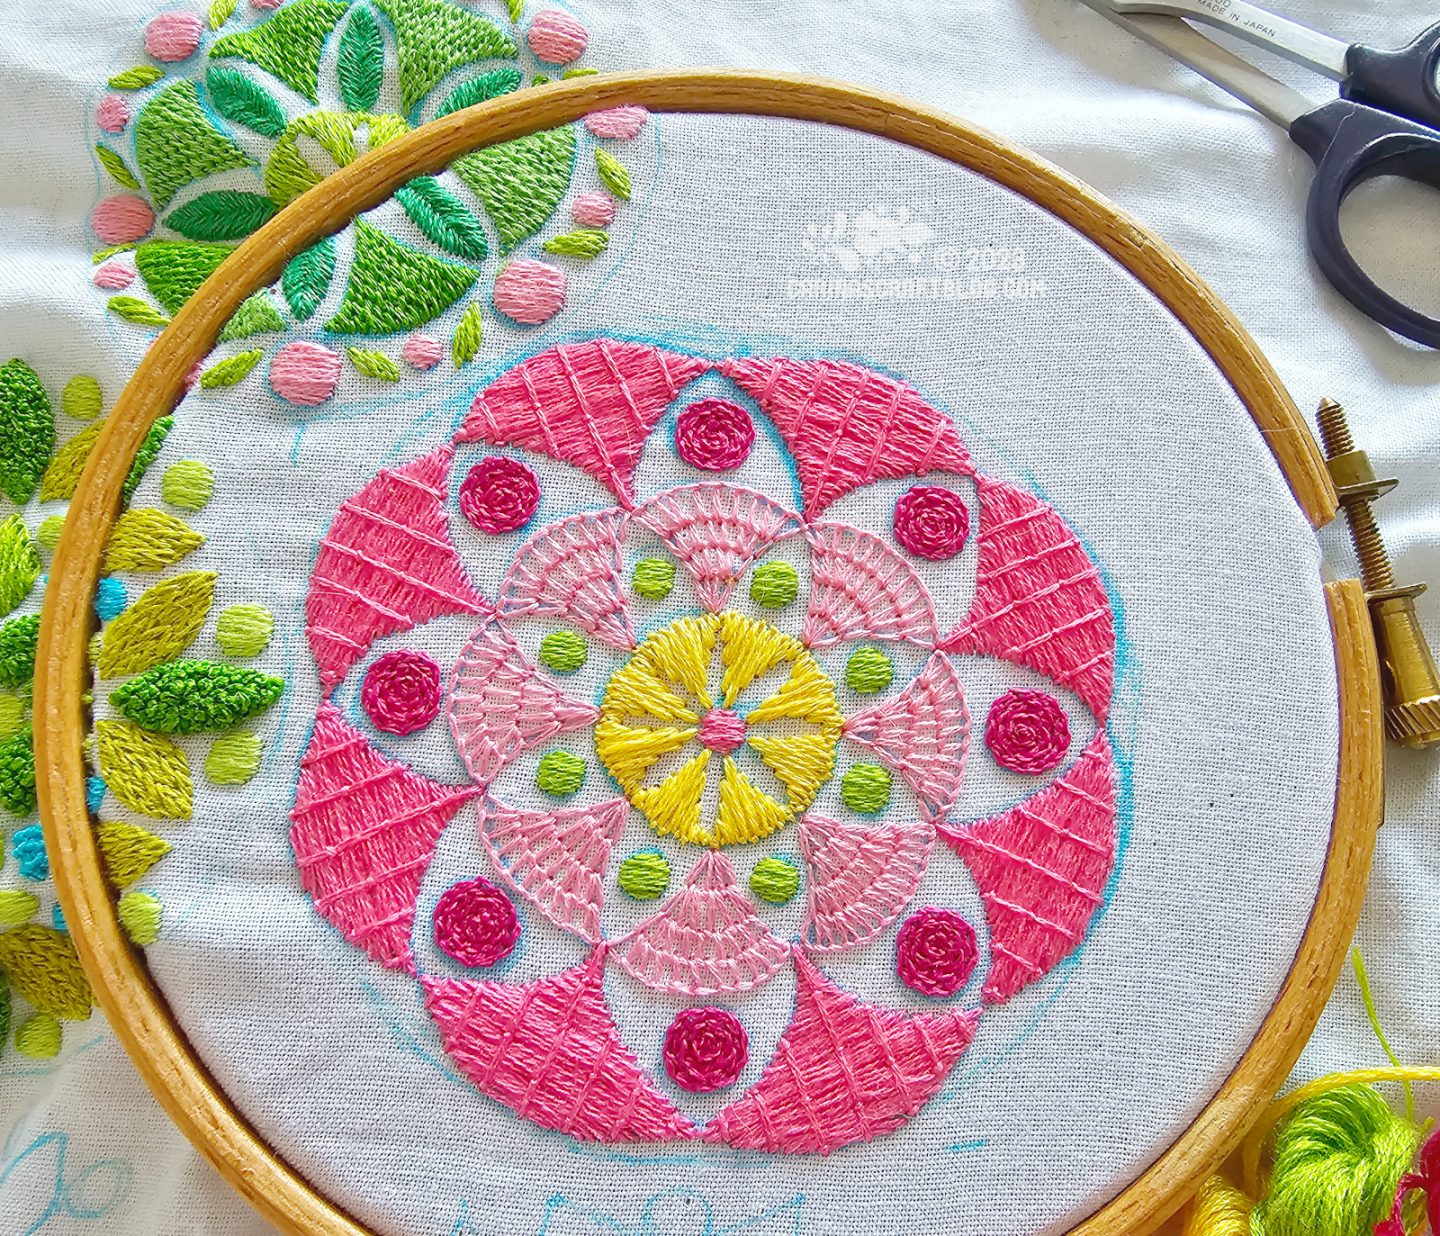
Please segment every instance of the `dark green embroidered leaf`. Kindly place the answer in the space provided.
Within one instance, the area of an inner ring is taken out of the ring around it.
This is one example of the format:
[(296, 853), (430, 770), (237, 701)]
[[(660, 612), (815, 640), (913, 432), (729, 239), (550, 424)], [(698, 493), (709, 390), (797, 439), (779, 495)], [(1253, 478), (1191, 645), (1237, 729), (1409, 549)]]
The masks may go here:
[(214, 241), (239, 239), (247, 236), (273, 217), (277, 209), (270, 199), (262, 195), (235, 190), (219, 190), (202, 194), (170, 214), (165, 221), (168, 227), (193, 240)]
[(428, 238), (445, 250), (460, 257), (480, 261), (487, 255), (488, 246), (482, 224), (466, 207), (437, 180), (431, 177), (420, 177), (399, 189), (394, 195), (409, 217)]
[(168, 415), (157, 420), (150, 428), (137, 453), (122, 490), (123, 497), (128, 500), (159, 453), (168, 434), (173, 426), (174, 421), (173, 416)]
[(479, 277), (477, 269), (433, 257), (394, 240), (362, 218), (356, 220), (356, 249), (340, 311), (327, 324), (328, 330), (343, 334), (383, 335), (429, 323), (468, 291)]
[(135, 149), (140, 171), (158, 210), (166, 207), (181, 188), (208, 175), (251, 165), (251, 160), (227, 137), (217, 130), (201, 108), (195, 83), (181, 80), (163, 90), (145, 104), (135, 123)]
[(0, 367), (0, 489), (17, 505), (22, 505), (30, 498), (46, 469), (55, 439), (53, 410), (48, 395), (34, 370), (21, 359), (15, 358)]
[(221, 115), (266, 137), (277, 138), (283, 133), (287, 123), (281, 106), (269, 93), (238, 70), (217, 65), (209, 69), (206, 79), (210, 97), (216, 109)]
[(0, 686), (12, 689), (28, 686), (32, 682), (40, 619), (40, 615), (29, 615), (7, 621), (0, 628)]
[(114, 180), (123, 187), (131, 189), (139, 189), (141, 185), (121, 156), (113, 150), (100, 143), (94, 147), (97, 157)]
[(282, 291), (291, 310), (299, 321), (309, 320), (325, 297), (336, 268), (336, 251), (333, 237), (326, 237), (294, 257), (284, 268), (281, 281)]
[(519, 70), (509, 67), (492, 70), (462, 83), (449, 94), (436, 111), (437, 118), (515, 90), (523, 83), (523, 75)]
[(167, 311), (173, 314), (178, 311), (233, 250), (234, 246), (187, 241), (148, 241), (136, 249), (136, 265), (149, 290)]
[(0, 743), (0, 805), (15, 816), (23, 818), (33, 813), (36, 807), (35, 768), (32, 729), (27, 724), (22, 730)]
[(384, 69), (384, 43), (378, 24), (369, 9), (357, 8), (353, 12), (340, 41), (337, 69), (341, 97), (346, 107), (354, 111), (368, 111), (374, 107), (382, 85)]
[(340, 0), (292, 0), (263, 23), (251, 29), (224, 36), (216, 41), (209, 52), (211, 59), (239, 58), (271, 74), (313, 103), (318, 102), (318, 68), (326, 40), (348, 7)]
[(507, 252), (540, 229), (554, 212), (568, 190), (574, 164), (576, 141), (573, 127), (568, 125), (475, 152), (456, 161), (452, 168), (478, 196), (499, 232), (503, 249)]
[(266, 291), (262, 290), (254, 294), (243, 303), (219, 334), (217, 342), (224, 343), (283, 330), (285, 323)]
[(446, 74), (463, 65), (490, 59), (512, 58), (517, 50), (513, 41), (493, 23), (482, 17), (466, 12), (443, 0), (376, 0), (376, 4), (390, 21), (396, 32), (399, 48), (399, 74), (404, 111), (408, 114)]
[(279, 699), (284, 687), (283, 680), (255, 670), (222, 663), (196, 660), (181, 660), (158, 665), (118, 688), (110, 699), (125, 717), (150, 730), (165, 734), (190, 734), (228, 729), (267, 710)]

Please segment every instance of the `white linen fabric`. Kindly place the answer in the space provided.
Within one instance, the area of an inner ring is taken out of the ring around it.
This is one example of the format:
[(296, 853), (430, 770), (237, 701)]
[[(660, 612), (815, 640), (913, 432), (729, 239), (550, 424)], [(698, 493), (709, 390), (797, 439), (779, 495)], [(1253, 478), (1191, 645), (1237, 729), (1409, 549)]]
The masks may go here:
[[(1149, 810), (1186, 838), (1188, 886), (1174, 894), (1174, 856), (1135, 845), (1096, 947), (1036, 1036), (985, 1075), (990, 1017), (966, 1063), (982, 1067), (941, 1116), (955, 1146), (1009, 1139), (980, 1165), (958, 1155), (914, 1170), (915, 1212), (873, 1187), (904, 1158), (909, 1130), (866, 1151), (861, 1189), (843, 1161), (774, 1167), (712, 1197), (715, 1231), (761, 1215), (777, 1231), (922, 1231), (961, 1207), (965, 1232), (1058, 1230), (1140, 1171), (1223, 1077), (1288, 961), (1317, 878), (1322, 795), (1304, 775), (1334, 744), (1333, 685), (1326, 714), (1314, 549), (1212, 370), (1128, 281), (1029, 207), (909, 152), (804, 125), (666, 118), (647, 231), (665, 263), (644, 258), (556, 323), (556, 334), (631, 327), (648, 306), (666, 305), (671, 330), (702, 317), (740, 335), (780, 334), (862, 351), (954, 406), (1034, 407), (1072, 429), (1062, 433), (969, 442), (995, 472), (1006, 455), (1034, 474), (1068, 517), (1094, 533), (1132, 611), (1144, 674), (1135, 836)], [(606, 67), (712, 63), (792, 69), (848, 78), (941, 105), (1036, 150), (1107, 193), (1173, 243), (1241, 316), (1305, 407), (1327, 392), (1352, 408), (1358, 437), (1403, 483), (1386, 524), (1403, 578), (1434, 572), (1433, 430), (1420, 417), (1439, 361), (1365, 323), (1321, 283), (1304, 256), (1300, 210), (1308, 166), (1278, 131), (1079, 6), (1029, 3), (950, 11), (912, 1), (875, 9), (723, 3), (698, 11), (675, 2), (576, 6)], [(375, 1069), (388, 1077), (382, 1109), (402, 1143), (482, 1111), (480, 1099), (453, 1085), (450, 1113), (404, 1112), (405, 1097), (436, 1076), (405, 1079), (403, 1054), (327, 1070), (324, 1102), (307, 1102), (307, 1057), (272, 1038), (278, 1020), (306, 1052), (343, 992), (351, 1015), (361, 980), (414, 1003), (343, 947), (296, 894), (278, 787), (272, 827), (244, 855), (274, 886), (261, 903), (220, 862), (242, 821), (203, 811), (155, 876), (176, 916), (150, 956), (188, 1031), (252, 1117), (319, 1183), (387, 1231), (537, 1231), (558, 1189), (577, 1201), (549, 1230), (605, 1212), (621, 1232), (685, 1230), (682, 1215), (641, 1214), (664, 1185), (703, 1183), (704, 1168), (628, 1169), (564, 1154), (566, 1188), (539, 1176), (507, 1188), (508, 1198), (413, 1188), (424, 1154), (400, 1167), (343, 1132)], [(148, 2), (21, 4), (1, 16), (0, 103), (10, 120), (0, 144), (9, 176), (0, 192), (0, 336), (40, 371), (95, 372), (112, 392), (134, 361), (135, 340), (104, 319), (89, 279), (85, 218), (96, 192), (83, 127), (99, 81), (131, 63)], [(144, 1092), (97, 1016), (50, 1064), (0, 1063), (5, 1135), (0, 1166), (0, 1212), (20, 1216), (19, 1231), (256, 1232), (266, 1227), (197, 1160)], [(921, 200), (952, 200), (937, 222), (955, 244), (1009, 243), (1051, 256), (1050, 296), (1028, 314), (1007, 303), (975, 306), (925, 306), (923, 328), (961, 348), (973, 385), (958, 398), (907, 306), (839, 305), (755, 304), (775, 267), (737, 268), (709, 245), (740, 234), (754, 252), (804, 265), (833, 213), (894, 205), (894, 185), (927, 181)], [(1392, 758), (1391, 805), (1361, 936), (1387, 1029), (1403, 1059), (1428, 1059), (1440, 1000), (1411, 981), (1435, 968), (1435, 773), (1424, 755)], [(1389, 276), (1434, 286), (1436, 230), (1420, 194), (1366, 195), (1354, 242)], [(292, 442), (271, 426), (272, 447), (236, 429), (257, 412), (238, 394), (204, 423), (182, 413), (175, 432), (205, 458), (279, 470)], [(1303, 1075), (1378, 1058), (1353, 984), (1344, 980), (1301, 1067)], [(1185, 829), (1170, 741), (1196, 743), (1191, 766), (1238, 769), (1206, 740), (1236, 742), (1254, 763)], [(296, 511), (295, 561), (264, 563), (299, 591), (309, 548), (337, 503), (381, 463), (351, 461)], [(1138, 556), (1123, 522), (1140, 509), (1173, 526), (1189, 511), (1205, 570), (1188, 579), (1161, 554)], [(1367, 16), (1316, 4), (1305, 19), (1381, 45), (1398, 45), (1424, 22), (1410, 2)], [(1148, 607), (1168, 586), (1173, 615), (1215, 606), (1220, 637), (1211, 648), (1178, 648), (1167, 616)], [(293, 756), (314, 701), (304, 651), (292, 648), (291, 703), (281, 740)], [(255, 918), (285, 933), (280, 957), (236, 947), (224, 968), (206, 962)], [(1294, 561), (1260, 567), (1234, 554), (1243, 528), (1293, 547)], [(502, 1158), (543, 1140), (487, 1105)], [(1095, 483), (1098, 463), (1121, 458), (1134, 487), (1118, 504)], [(338, 420), (315, 428), (319, 457), (342, 459), (353, 426)], [(1280, 709), (1299, 699), (1317, 716), (1307, 757)], [(1271, 711), (1232, 717), (1224, 667)], [(1255, 834), (1275, 798), (1289, 811), (1283, 845)], [(408, 412), (365, 422), (385, 444), (399, 439)], [(739, 167), (716, 166), (716, 141), (753, 152)], [(1104, 277), (1114, 292), (1104, 305), (1087, 304), (1079, 289)], [(1337, 572), (1353, 570), (1340, 536), (1324, 536)], [(1210, 657), (1185, 703), (1161, 702)], [(1124, 1036), (1134, 1053), (1096, 1058), (1109, 1033)], [(1231, 454), (1211, 461), (1215, 425), (1227, 426)], [(784, 183), (790, 167), (817, 168), (816, 183)], [(1171, 984), (1140, 981), (1162, 954)], [(1239, 923), (1228, 947), (1214, 935), (1230, 917)], [(270, 1004), (242, 1007), (263, 980)], [(268, 509), (281, 494), (258, 490), (248, 499)], [(1132, 423), (1106, 422), (1121, 398)], [(699, 208), (715, 225), (686, 233)], [(275, 1008), (286, 989), (309, 1002)], [(1135, 457), (1137, 431), (1156, 451)], [(248, 553), (225, 569), (258, 569)]]

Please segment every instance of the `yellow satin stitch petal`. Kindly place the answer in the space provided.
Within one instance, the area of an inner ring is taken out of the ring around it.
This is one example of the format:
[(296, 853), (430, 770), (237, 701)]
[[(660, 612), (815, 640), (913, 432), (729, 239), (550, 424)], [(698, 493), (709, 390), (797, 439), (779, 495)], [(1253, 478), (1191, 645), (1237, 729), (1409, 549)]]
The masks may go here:
[(724, 672), (721, 684), (725, 707), (732, 707), (739, 693), (752, 682), (785, 660), (795, 661), (804, 654), (803, 645), (770, 625), (730, 611), (722, 616), (720, 631), (721, 655)]
[(636, 656), (611, 677), (602, 702), (602, 712), (605, 716), (618, 719), (628, 717), (642, 716), (659, 720), (695, 724), (700, 719), (656, 674), (649, 665)]
[(775, 831), (786, 823), (794, 813), (790, 807), (783, 806), (768, 795), (759, 790), (748, 780), (732, 758), (726, 757), (720, 786), (715, 835), (715, 843), (720, 846), (756, 841)]
[(785, 786), (792, 812), (803, 811), (812, 803), (819, 789), (833, 773), (837, 733), (829, 729), (818, 732), (771, 737), (753, 736), (747, 740), (765, 764)]
[(709, 669), (720, 619), (709, 614), (698, 617), (681, 618), (647, 637), (637, 652), (636, 659), (648, 663), (661, 679), (684, 688), (705, 708), (709, 708), (713, 702), (708, 692)]
[(711, 846), (715, 840), (701, 825), (701, 808), (706, 780), (706, 771), (713, 753), (703, 749), (699, 754), (654, 788), (638, 790), (630, 796), (633, 804), (646, 815), (658, 835), (671, 835), (693, 844)]
[(746, 715), (747, 725), (780, 720), (807, 720), (826, 729), (838, 729), (844, 720), (835, 703), (834, 685), (809, 655), (796, 659), (787, 681), (771, 696)]
[(649, 728), (630, 726), (608, 718), (602, 718), (595, 728), (595, 747), (597, 755), (629, 796), (640, 789), (645, 773), (663, 756), (679, 749), (696, 737), (698, 731), (695, 727), (682, 728), (659, 726)]

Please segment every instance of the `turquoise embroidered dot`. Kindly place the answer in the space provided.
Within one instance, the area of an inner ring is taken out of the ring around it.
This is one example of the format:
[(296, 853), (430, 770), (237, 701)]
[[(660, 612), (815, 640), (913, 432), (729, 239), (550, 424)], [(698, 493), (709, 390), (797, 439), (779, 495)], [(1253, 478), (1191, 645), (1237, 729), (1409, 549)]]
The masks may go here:
[(879, 648), (872, 646), (864, 646), (852, 653), (848, 660), (846, 668), (846, 682), (851, 689), (861, 694), (873, 694), (884, 690), (893, 682), (894, 668), (891, 659)]
[(797, 597), (799, 585), (798, 573), (791, 564), (782, 560), (773, 560), (761, 564), (752, 575), (750, 587), (750, 597), (760, 606), (767, 609), (779, 609), (790, 605)]
[(635, 592), (642, 597), (651, 600), (661, 600), (667, 598), (674, 586), (675, 578), (675, 564), (667, 559), (655, 558), (646, 558), (635, 565), (633, 576), (633, 587)]
[(584, 640), (571, 631), (558, 631), (546, 635), (541, 641), (539, 653), (541, 661), (554, 672), (562, 674), (574, 673), (586, 663), (587, 650)]
[(861, 814), (877, 814), (888, 806), (891, 794), (891, 778), (889, 772), (879, 764), (859, 763), (852, 766), (844, 775), (840, 790), (842, 801), (853, 810)]
[(765, 857), (757, 862), (749, 880), (750, 887), (757, 897), (772, 904), (782, 904), (794, 897), (799, 885), (799, 872), (793, 864), (777, 857)]
[(632, 898), (643, 901), (655, 900), (662, 896), (668, 887), (670, 876), (670, 867), (664, 855), (658, 851), (650, 850), (629, 855), (621, 864), (617, 876), (619, 887)]
[(540, 759), (535, 780), (538, 788), (547, 794), (559, 798), (569, 797), (576, 793), (583, 783), (586, 772), (585, 761), (571, 753), (562, 751), (551, 751)]

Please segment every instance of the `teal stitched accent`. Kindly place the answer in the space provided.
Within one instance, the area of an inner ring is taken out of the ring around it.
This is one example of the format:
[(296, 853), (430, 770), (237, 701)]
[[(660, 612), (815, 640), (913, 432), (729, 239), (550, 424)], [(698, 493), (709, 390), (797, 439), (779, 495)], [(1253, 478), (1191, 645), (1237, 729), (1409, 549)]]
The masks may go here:
[(143, 243), (136, 251), (136, 264), (151, 293), (170, 314), (178, 312), (200, 286), (234, 250), (234, 246), (188, 241), (157, 241)]
[(214, 127), (200, 106), (197, 88), (192, 81), (181, 81), (167, 87), (146, 103), (135, 122), (135, 150), (140, 172), (158, 209), (164, 209), (179, 190), (194, 181), (223, 171), (250, 166), (252, 161), (228, 138)]
[(784, 904), (793, 898), (799, 887), (799, 872), (793, 864), (777, 857), (765, 857), (758, 861), (752, 872), (749, 883), (756, 896), (772, 904)]
[(0, 686), (15, 689), (29, 686), (33, 678), (36, 649), (40, 620), (40, 615), (28, 615), (6, 621), (0, 628)]
[(170, 319), (145, 301), (135, 296), (117, 295), (107, 300), (107, 309), (126, 321), (134, 324), (154, 326), (162, 328), (169, 324)]
[(518, 70), (511, 68), (501, 68), (487, 72), (460, 84), (442, 102), (435, 114), (437, 118), (515, 90), (523, 83), (523, 76)]
[(629, 200), (632, 193), (631, 179), (628, 171), (618, 158), (603, 148), (597, 148), (594, 155), (597, 172), (602, 182), (617, 197), (623, 200)]
[(184, 660), (160, 664), (120, 686), (109, 698), (123, 716), (152, 731), (165, 734), (187, 734), (226, 730), (267, 710), (279, 699), (284, 687), (283, 680), (252, 669), (217, 662)]
[(633, 570), (632, 587), (639, 596), (651, 600), (662, 600), (668, 597), (674, 586), (676, 572), (675, 563), (667, 559), (648, 558), (638, 562)]
[(584, 228), (559, 235), (546, 242), (543, 247), (548, 253), (591, 259), (604, 252), (608, 245), (608, 234), (602, 229)]
[(479, 275), (473, 268), (435, 258), (394, 240), (362, 218), (356, 220), (356, 248), (346, 291), (338, 313), (327, 324), (328, 330), (343, 334), (383, 335), (422, 325), (434, 319), (473, 287)]
[(313, 315), (325, 296), (336, 269), (336, 247), (332, 237), (325, 237), (314, 245), (298, 254), (284, 268), (281, 281), (282, 291), (297, 320), (306, 321)]
[[(558, 631), (547, 634), (540, 643), (539, 655), (542, 663), (555, 672), (563, 674), (573, 673), (581, 668), (587, 660), (587, 650), (585, 641), (572, 631)], [(0, 628), (0, 645), (3, 645), (4, 628)], [(3, 666), (3, 652), (0, 652), (0, 666)], [(4, 684), (0, 677), (0, 685), (16, 685), (20, 684)]]
[(781, 609), (793, 603), (798, 593), (798, 575), (794, 566), (786, 561), (777, 559), (762, 563), (752, 574), (749, 592), (752, 599), (760, 606), (767, 609)]
[(848, 659), (846, 669), (846, 682), (850, 688), (860, 694), (875, 694), (888, 688), (894, 678), (894, 667), (890, 657), (877, 647), (865, 646), (855, 650)]
[(94, 149), (99, 160), (114, 180), (123, 187), (131, 189), (140, 189), (140, 183), (119, 154), (102, 144), (97, 144)]
[(313, 103), (318, 102), (318, 69), (326, 40), (348, 7), (339, 0), (290, 0), (267, 20), (252, 29), (225, 36), (216, 41), (209, 53), (211, 59), (239, 58), (271, 74)]
[(362, 374), (375, 379), (391, 382), (398, 382), (401, 376), (398, 366), (393, 359), (380, 351), (353, 347), (348, 347), (348, 354), (352, 363)]
[(267, 292), (262, 290), (247, 298), (221, 331), (217, 341), (222, 343), (249, 338), (257, 335), (282, 331), (285, 327), (284, 320), (271, 301)]
[(277, 208), (269, 198), (262, 195), (235, 190), (219, 190), (202, 194), (171, 213), (165, 220), (167, 226), (191, 240), (214, 241), (241, 239), (256, 230), (275, 215)]
[(479, 261), (487, 256), (488, 246), (483, 226), (464, 204), (433, 177), (419, 177), (397, 190), (394, 196), (409, 217), (426, 237), (448, 252), (459, 257)]
[(35, 371), (21, 359), (15, 358), (0, 367), (0, 489), (17, 505), (24, 505), (34, 492), (46, 470), (55, 441), (54, 416), (49, 396)]
[(877, 814), (888, 806), (891, 795), (891, 776), (883, 766), (871, 763), (859, 763), (852, 766), (843, 777), (840, 791), (842, 800), (848, 807), (860, 814)]
[(21, 515), (13, 514), (0, 521), (0, 615), (10, 613), (28, 597), (40, 573), (42, 563)]
[(112, 76), (107, 82), (111, 88), (125, 90), (138, 90), (146, 88), (161, 80), (165, 73), (154, 65), (142, 65)]
[(279, 103), (261, 86), (236, 69), (222, 66), (214, 66), (208, 70), (206, 81), (212, 103), (221, 115), (266, 137), (277, 138), (283, 133), (287, 122)]
[(621, 864), (617, 874), (617, 882), (621, 890), (636, 900), (645, 901), (657, 900), (668, 888), (671, 874), (670, 867), (664, 855), (659, 850), (647, 850), (628, 856)]
[(25, 726), (20, 732), (0, 743), (0, 805), (17, 817), (24, 818), (36, 810), (35, 765), (31, 727)]
[(399, 76), (404, 110), (408, 113), (448, 73), (461, 66), (491, 59), (507, 59), (517, 55), (516, 45), (498, 26), (486, 19), (460, 9), (442, 0), (376, 0), (377, 6), (390, 21), (396, 32), (399, 49)]
[(226, 388), (237, 384), (250, 374), (263, 356), (263, 349), (253, 349), (226, 359), (208, 368), (200, 375), (199, 384), (203, 389)]
[(348, 109), (366, 112), (374, 106), (383, 83), (384, 67), (384, 42), (377, 21), (367, 8), (355, 8), (340, 39), (337, 67), (338, 82), (342, 100)]
[(556, 750), (546, 753), (538, 763), (535, 781), (538, 788), (552, 797), (565, 798), (574, 795), (582, 786), (586, 773), (586, 763), (579, 757), (569, 752)]
[(568, 190), (573, 170), (576, 141), (573, 127), (568, 125), (477, 151), (456, 161), (451, 169), (473, 190), (497, 228), (504, 251), (508, 252), (547, 223)]
[(483, 340), (483, 314), (479, 304), (471, 304), (464, 312), (456, 327), (452, 341), (452, 358), (456, 368), (461, 368), (476, 356)]
[(148, 469), (157, 457), (174, 423), (173, 416), (166, 415), (157, 420), (148, 431), (137, 453), (122, 489), (122, 496), (128, 501)]

